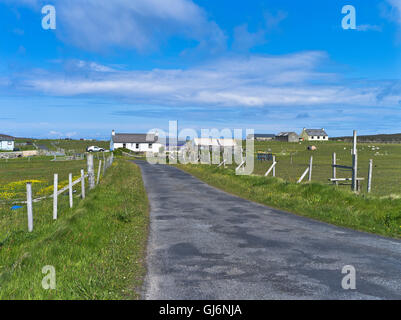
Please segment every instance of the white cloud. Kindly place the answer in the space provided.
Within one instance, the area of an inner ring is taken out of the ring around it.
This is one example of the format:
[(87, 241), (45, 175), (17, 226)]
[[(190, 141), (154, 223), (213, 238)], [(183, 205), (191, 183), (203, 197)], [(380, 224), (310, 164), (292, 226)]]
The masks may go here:
[(363, 31), (361, 32), (370, 31), (375, 31), (380, 32), (382, 31), (382, 27), (377, 25), (373, 25), (365, 24), (363, 25), (358, 25), (357, 27), (357, 31)]
[(234, 41), (232, 46), (234, 50), (241, 51), (247, 51), (251, 48), (257, 45), (263, 44), (267, 42), (265, 30), (260, 30), (256, 32), (252, 33), (248, 31), (248, 25), (244, 24), (239, 26), (234, 29)]
[[(179, 36), (193, 40), (197, 40), (202, 46), (206, 41), (214, 44), (224, 42), (225, 38), (224, 34), (214, 22), (208, 20), (205, 12), (191, 0), (116, 0), (110, 1), (88, 0), (83, 1), (69, 0), (55, 0), (51, 2), (55, 5), (57, 12), (57, 35), (66, 42), (84, 49), (94, 51), (104, 51), (111, 48), (118, 47), (133, 48), (139, 51), (144, 52), (156, 49), (160, 43), (172, 36)], [(36, 8), (45, 3), (38, 0), (0, 0), (15, 5), (31, 6)]]
[(69, 132), (65, 133), (53, 130), (52, 130), (48, 133), (50, 137), (51, 136), (55, 136), (61, 138), (59, 137), (63, 137), (72, 138), (72, 137), (77, 135), (79, 133), (75, 132)]
[[(354, 83), (350, 85), (338, 74), (319, 71), (328, 58), (324, 52), (304, 52), (295, 54), (280, 56), (251, 56), (247, 58), (236, 57), (220, 59), (208, 64), (188, 69), (156, 69), (148, 71), (131, 70), (127, 71), (100, 72), (92, 71), (89, 75), (77, 73), (67, 75), (63, 73), (55, 74), (42, 71), (32, 72), (28, 75), (20, 75), (20, 81), (13, 82), (13, 86), (49, 95), (62, 96), (76, 96), (80, 95), (116, 97), (138, 103), (178, 106), (192, 106), (197, 105), (206, 107), (219, 106), (286, 106), (357, 105), (371, 106), (384, 105), (397, 105), (401, 97), (401, 93), (393, 88), (385, 89), (393, 84), (380, 84)], [(109, 67), (104, 66), (93, 69), (103, 70)], [(93, 65), (89, 62), (80, 62), (84, 65)]]

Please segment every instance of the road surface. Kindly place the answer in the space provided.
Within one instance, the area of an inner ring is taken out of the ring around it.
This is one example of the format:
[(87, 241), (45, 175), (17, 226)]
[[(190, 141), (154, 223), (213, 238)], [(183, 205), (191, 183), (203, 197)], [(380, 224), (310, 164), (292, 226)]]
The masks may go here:
[[(401, 241), (384, 238), (333, 226), (260, 205), (220, 191), (176, 168), (164, 165), (151, 165), (145, 162), (137, 161), (141, 169), (151, 208), (150, 236), (148, 246), (147, 265), (148, 269), (143, 292), (143, 299), (401, 299)], [(341, 272), (345, 265), (352, 265), (356, 271), (356, 289), (343, 290), (341, 283), (346, 274)]]

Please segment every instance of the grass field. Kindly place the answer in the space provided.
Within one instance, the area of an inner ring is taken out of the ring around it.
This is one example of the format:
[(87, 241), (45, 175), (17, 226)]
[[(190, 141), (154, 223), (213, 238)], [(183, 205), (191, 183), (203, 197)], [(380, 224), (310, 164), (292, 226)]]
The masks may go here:
[[(139, 169), (135, 164), (122, 160), (117, 160), (107, 172), (104, 178), (96, 189), (88, 193), (86, 200), (75, 199), (77, 205), (72, 209), (68, 209), (67, 198), (59, 197), (59, 221), (52, 221), (52, 200), (47, 200), (34, 204), (34, 230), (31, 234), (27, 232), (26, 209), (12, 211), (7, 207), (0, 207), (0, 299), (130, 299), (139, 297), (139, 292), (145, 271), (144, 258), (148, 227), (148, 204)], [(54, 266), (56, 271), (56, 290), (44, 290), (41, 285), (43, 277), (42, 268), (47, 265)]]
[[(312, 181), (325, 184), (329, 184), (328, 179), (332, 177), (332, 169), (331, 165), (333, 152), (337, 153), (337, 164), (351, 166), (352, 162), (351, 149), (353, 144), (341, 142), (299, 143), (288, 143), (271, 141), (273, 142), (255, 142), (255, 152), (261, 151), (265, 152), (270, 151), (276, 155), (278, 163), (276, 170), (276, 176), (291, 182), (296, 182), (300, 177), (307, 167), (309, 163), (310, 156), (313, 155), (313, 172)], [(373, 159), (373, 181), (372, 194), (382, 196), (397, 195), (401, 195), (401, 144), (394, 144), (360, 143), (358, 146), (358, 177), (366, 178), (362, 185), (362, 192), (365, 193), (367, 183), (369, 159)], [(273, 162), (255, 161), (255, 174), (263, 175)], [(343, 170), (337, 169), (337, 177), (351, 177), (351, 172)], [(317, 151), (307, 151), (308, 145), (316, 145)], [(349, 185), (339, 187), (345, 189), (350, 189)]]
[(267, 178), (259, 176), (237, 176), (232, 169), (225, 169), (207, 165), (192, 165), (179, 165), (177, 166), (211, 185), (241, 197), (263, 204), (336, 225), (396, 238), (401, 238), (401, 199), (381, 198), (376, 196), (356, 195), (350, 191), (317, 183), (297, 184), (285, 181), (279, 178)]
[[(53, 157), (32, 157), (31, 159), (25, 158), (10, 159), (8, 160), (0, 159), (0, 202), (4, 201), (20, 199), (26, 199), (26, 182), (30, 180), (33, 184), (33, 192), (34, 196), (42, 196), (51, 195), (53, 190), (53, 182), (54, 174), (58, 172), (60, 186), (67, 185), (69, 173), (72, 173), (74, 178), (80, 177), (80, 170), (83, 169), (87, 172), (87, 167), (86, 160), (66, 161), (51, 161)], [(99, 160), (94, 157), (95, 169), (98, 169)]]
[[(95, 140), (89, 141), (75, 140), (53, 139), (16, 139), (15, 142), (18, 143), (22, 143), (28, 141), (34, 142), (37, 146), (43, 146), (50, 151), (57, 151), (62, 148), (67, 154), (80, 153), (84, 153), (87, 147), (94, 145), (105, 149), (107, 151), (110, 147), (110, 142), (108, 141)], [(27, 146), (16, 146), (21, 150), (34, 150), (36, 149), (32, 144)]]

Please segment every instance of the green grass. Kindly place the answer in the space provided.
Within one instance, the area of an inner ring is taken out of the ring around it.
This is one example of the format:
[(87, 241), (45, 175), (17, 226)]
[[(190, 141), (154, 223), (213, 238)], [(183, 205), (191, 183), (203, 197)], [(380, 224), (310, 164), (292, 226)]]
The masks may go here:
[[(87, 167), (86, 160), (64, 161), (51, 161), (54, 157), (32, 157), (31, 159), (25, 158), (10, 159), (8, 160), (0, 159), (0, 202), (5, 200), (16, 199), (26, 199), (26, 190), (25, 183), (22, 183), (16, 186), (11, 185), (22, 181), (31, 180), (41, 181), (33, 184), (33, 191), (34, 197), (52, 194), (52, 191), (47, 188), (53, 185), (54, 174), (58, 173), (59, 177), (58, 177), (60, 184), (64, 183), (68, 183), (68, 177), (69, 173), (72, 173), (74, 177), (80, 176), (80, 170), (83, 169), (87, 172)], [(94, 159), (95, 169), (97, 170), (99, 162), (95, 155)], [(7, 196), (2, 192), (7, 192)], [(14, 194), (10, 197), (10, 193)]]
[(233, 169), (225, 169), (207, 165), (179, 165), (177, 166), (211, 185), (243, 198), (308, 217), (336, 225), (396, 238), (401, 238), (401, 199), (384, 198), (362, 195), (356, 195), (349, 191), (338, 188), (317, 183), (305, 184), (296, 184), (277, 178), (268, 178), (257, 176), (236, 176)]
[[(273, 142), (255, 142), (255, 152), (260, 151), (270, 151), (276, 154), (278, 162), (276, 172), (278, 177), (291, 182), (296, 182), (308, 166), (310, 156), (313, 155), (313, 172), (312, 181), (324, 184), (330, 184), (328, 179), (332, 177), (332, 170), (331, 165), (333, 152), (337, 153), (337, 164), (348, 166), (352, 166), (352, 157), (350, 151), (352, 147), (352, 143), (338, 142), (318, 142), (288, 143), (271, 141)], [(392, 194), (401, 195), (401, 144), (358, 143), (358, 157), (359, 161), (358, 176), (366, 179), (362, 184), (362, 193), (366, 193), (369, 159), (373, 159), (373, 175), (372, 194), (380, 196), (388, 196)], [(264, 175), (272, 163), (255, 160), (255, 168), (254, 173), (260, 175)], [(351, 177), (351, 172), (343, 170), (337, 169), (337, 177)], [(307, 151), (307, 145), (315, 145), (318, 151)], [(340, 186), (341, 189), (350, 190), (350, 185)], [(378, 150), (372, 150), (372, 146), (380, 148)]]
[[(60, 197), (59, 210), (59, 221), (52, 221), (52, 201), (45, 201), (34, 204), (34, 232), (27, 233), (26, 208), (15, 211), (0, 206), (0, 299), (132, 299), (139, 298), (139, 292), (145, 272), (144, 258), (148, 227), (148, 203), (139, 168), (132, 163), (117, 159), (97, 188), (88, 193), (85, 200), (74, 199), (76, 206), (72, 209), (68, 209), (67, 198)], [(56, 290), (44, 290), (41, 285), (43, 277), (42, 268), (47, 265), (53, 265), (56, 270)]]
[(51, 151), (57, 151), (60, 147), (60, 149), (64, 149), (67, 154), (80, 153), (84, 153), (87, 147), (95, 145), (96, 146), (106, 149), (106, 150), (110, 148), (110, 142), (108, 141), (93, 140), (93, 141), (70, 140), (58, 139), (44, 139), (42, 140), (34, 140), (36, 145), (43, 145), (47, 147)]

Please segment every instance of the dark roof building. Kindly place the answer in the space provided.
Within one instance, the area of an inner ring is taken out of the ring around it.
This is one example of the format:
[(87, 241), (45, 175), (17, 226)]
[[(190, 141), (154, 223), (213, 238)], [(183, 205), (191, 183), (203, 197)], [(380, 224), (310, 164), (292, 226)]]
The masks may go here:
[(8, 135), (0, 134), (0, 141), (13, 141), (16, 139), (13, 137)]
[(112, 135), (112, 141), (115, 143), (154, 143), (158, 141), (158, 137), (154, 134), (136, 134), (120, 133), (116, 133)]
[(299, 135), (294, 132), (282, 132), (275, 136), (275, 140), (279, 141), (288, 142), (299, 142)]
[(248, 139), (253, 140), (260, 141), (273, 140), (275, 138), (275, 134), (255, 134), (251, 135), (251, 134), (247, 136)]

